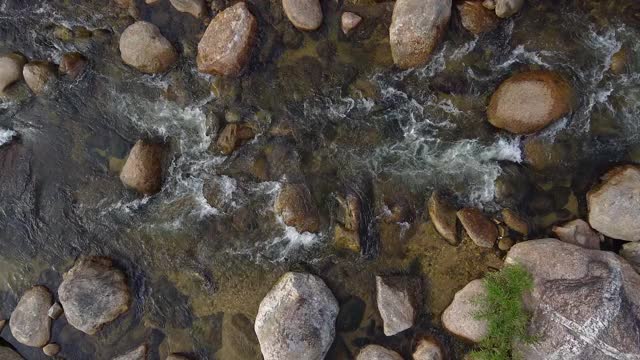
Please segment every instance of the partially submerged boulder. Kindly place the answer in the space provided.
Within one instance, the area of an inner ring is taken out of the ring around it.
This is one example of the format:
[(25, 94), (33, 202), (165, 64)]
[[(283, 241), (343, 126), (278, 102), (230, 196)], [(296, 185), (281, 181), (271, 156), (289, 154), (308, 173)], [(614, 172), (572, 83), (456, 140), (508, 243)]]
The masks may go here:
[(499, 234), (496, 225), (483, 214), (480, 210), (473, 208), (464, 208), (457, 212), (457, 216), (468, 235), (475, 244), (481, 247), (492, 248), (497, 240)]
[(512, 230), (523, 235), (528, 235), (529, 231), (529, 225), (527, 221), (517, 213), (515, 211), (506, 208), (501, 211), (501, 214), (505, 224)]
[(65, 311), (65, 315), (68, 323), (77, 329), (89, 335), (94, 335), (106, 324), (114, 320), (120, 315), (128, 311), (131, 299), (125, 276), (121, 271), (113, 268), (111, 259), (99, 257), (84, 257), (77, 261), (75, 265), (63, 276), (63, 281), (58, 290), (59, 299)]
[(26, 62), (25, 57), (17, 53), (13, 53), (0, 57), (0, 93), (4, 92), (7, 87), (23, 78), (23, 67)]
[(615, 167), (604, 175), (600, 184), (589, 191), (587, 197), (589, 212), (588, 221), (592, 228), (609, 237), (627, 241), (640, 241), (640, 235), (640, 189), (640, 167), (633, 165)]
[(600, 244), (603, 240), (602, 235), (597, 233), (590, 227), (588, 223), (581, 219), (577, 219), (559, 226), (554, 226), (552, 230), (559, 240), (586, 248), (591, 249), (600, 249)]
[(163, 170), (163, 165), (165, 150), (164, 144), (155, 143), (143, 140), (139, 140), (130, 151), (124, 166), (121, 171), (120, 178), (124, 185), (146, 195), (154, 194), (160, 191), (162, 186)]
[(517, 134), (529, 134), (540, 130), (572, 111), (574, 99), (574, 91), (570, 83), (563, 77), (557, 73), (545, 70), (521, 72), (504, 81), (498, 88), (491, 97), (487, 112), (489, 122), (496, 127)]
[(261, 302), (255, 322), (255, 331), (259, 340), (262, 353), (265, 360), (323, 360), (334, 340), (335, 332), (335, 323), (339, 308), (337, 301), (331, 292), (320, 278), (310, 274), (290, 272), (283, 275), (278, 282), (265, 297)]
[(25, 345), (36, 347), (42, 347), (46, 345), (50, 339), (51, 321), (47, 313), (52, 304), (52, 296), (48, 289), (43, 286), (35, 286), (24, 293), (13, 312), (9, 323), (12, 334), (17, 341)]
[(427, 63), (431, 55), (438, 46), (446, 31), (451, 16), (452, 0), (397, 0), (394, 7), (391, 25), (389, 29), (390, 43), (394, 63), (401, 68), (411, 68), (421, 66)]
[(482, 279), (476, 279), (469, 283), (462, 289), (456, 293), (452, 302), (445, 310), (442, 315), (442, 325), (450, 332), (465, 339), (475, 342), (481, 341), (488, 333), (488, 324), (486, 320), (477, 317), (481, 309), (479, 301), (488, 294)]
[(147, 359), (148, 347), (146, 344), (143, 344), (123, 355), (115, 357), (111, 360), (143, 360)]
[(465, 0), (457, 4), (457, 8), (460, 15), (462, 26), (473, 34), (480, 34), (494, 30), (500, 24), (500, 19), (496, 16), (495, 12), (488, 9), (483, 6), (482, 3), (476, 0)]
[(525, 298), (525, 306), (532, 314), (529, 329), (530, 334), (536, 336), (536, 342), (531, 345), (520, 344), (515, 347), (524, 359), (539, 360), (552, 358), (601, 360), (615, 358), (640, 358), (640, 348), (637, 343), (640, 336), (640, 277), (626, 261), (611, 252), (587, 249), (553, 239), (544, 239), (522, 242), (515, 245), (508, 254), (505, 262), (509, 264), (517, 263), (524, 267), (534, 278), (534, 287), (530, 295)]
[(127, 64), (137, 69), (142, 72), (151, 74), (164, 72), (170, 68), (177, 60), (177, 54), (173, 46), (161, 33), (158, 27), (151, 23), (144, 21), (138, 21), (125, 29), (120, 38), (119, 44), (122, 60)]
[(244, 2), (239, 2), (217, 14), (207, 28), (198, 45), (197, 65), (200, 72), (218, 75), (231, 76), (236, 76), (240, 74), (249, 61), (254, 44), (257, 30), (257, 21)]
[(322, 25), (323, 15), (321, 5), (319, 0), (282, 0), (282, 4), (285, 14), (294, 26), (300, 30), (311, 31), (318, 29)]
[(71, 53), (67, 53), (63, 55), (59, 67), (59, 72), (64, 75), (67, 75), (69, 78), (74, 79), (78, 78), (84, 71), (89, 61), (81, 54), (76, 52)]
[(56, 75), (52, 66), (50, 63), (43, 61), (33, 61), (23, 66), (23, 76), (26, 83), (31, 90), (37, 95), (41, 95), (46, 92), (47, 89), (51, 82), (55, 79)]
[(219, 135), (217, 139), (216, 144), (221, 153), (225, 155), (231, 154), (237, 147), (254, 138), (255, 134), (254, 130), (251, 127), (244, 124), (232, 123), (228, 123), (224, 128)]
[(459, 241), (459, 238), (457, 234), (457, 219), (456, 210), (439, 192), (433, 192), (427, 203), (428, 212), (431, 220), (432, 221), (437, 232), (448, 242), (453, 245), (457, 245)]
[(318, 211), (314, 203), (309, 190), (305, 184), (284, 184), (276, 199), (274, 207), (275, 212), (281, 216), (285, 224), (295, 227), (298, 232), (318, 232), (320, 228), (320, 220)]
[(365, 346), (358, 354), (355, 360), (403, 360), (402, 356), (396, 352), (385, 348), (378, 345), (373, 344)]
[(197, 18), (199, 18), (206, 14), (206, 5), (204, 0), (170, 0), (173, 7), (180, 12), (187, 13)]
[(380, 315), (383, 321), (383, 329), (386, 336), (391, 336), (413, 327), (417, 312), (415, 308), (416, 304), (415, 293), (418, 287), (418, 282), (414, 279), (401, 276), (396, 276), (386, 277), (376, 276), (376, 301)]

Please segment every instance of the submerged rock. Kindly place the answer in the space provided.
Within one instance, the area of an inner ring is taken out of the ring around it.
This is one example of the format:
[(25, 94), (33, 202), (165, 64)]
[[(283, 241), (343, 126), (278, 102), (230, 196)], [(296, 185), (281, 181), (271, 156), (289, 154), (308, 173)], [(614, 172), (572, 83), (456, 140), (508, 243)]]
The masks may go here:
[(516, 134), (529, 134), (540, 130), (567, 114), (572, 110), (574, 94), (572, 87), (564, 78), (555, 72), (542, 70), (524, 72), (514, 75), (502, 83), (491, 97), (487, 113), (489, 121), (494, 126)]
[(581, 219), (577, 219), (559, 226), (554, 226), (552, 230), (559, 240), (586, 248), (600, 250), (600, 242), (603, 241), (602, 235), (597, 233), (590, 227), (588, 223)]
[(288, 18), (295, 27), (301, 30), (312, 31), (317, 29), (322, 25), (323, 15), (321, 5), (319, 0), (282, 0), (282, 5), (285, 13)]
[(24, 358), (14, 351), (7, 347), (1, 346), (0, 347), (0, 359), (5, 360), (24, 360)]
[(335, 332), (335, 324), (339, 308), (337, 301), (331, 292), (320, 278), (310, 274), (290, 272), (283, 275), (278, 282), (265, 297), (261, 302), (255, 322), (255, 330), (265, 360), (323, 360), (334, 340)]
[(40, 95), (46, 92), (47, 88), (51, 81), (55, 79), (55, 73), (50, 63), (41, 61), (34, 61), (27, 64), (23, 67), (23, 76), (28, 86), (36, 95)]
[(520, 11), (524, 4), (525, 0), (495, 0), (495, 12), (498, 17), (502, 18), (506, 18), (511, 16), (515, 14)]
[(475, 34), (480, 34), (494, 30), (499, 25), (500, 20), (494, 12), (484, 7), (481, 2), (477, 1), (467, 0), (457, 4), (457, 8), (460, 14), (462, 26), (469, 31)]
[(257, 21), (244, 2), (240, 2), (217, 14), (207, 28), (198, 45), (197, 65), (200, 72), (228, 76), (236, 76), (240, 74), (248, 62), (254, 45), (257, 28)]
[(360, 198), (354, 193), (349, 192), (344, 196), (339, 196), (336, 198), (339, 206), (338, 205), (337, 221), (343, 225), (346, 230), (355, 232), (359, 235), (362, 213), (362, 206)]
[(17, 53), (13, 53), (0, 57), (0, 93), (4, 92), (5, 89), (10, 85), (22, 79), (23, 75), (23, 67), (26, 62), (25, 57)]
[(124, 273), (112, 267), (112, 261), (106, 258), (98, 257), (84, 257), (77, 261), (75, 265), (63, 276), (63, 281), (58, 290), (59, 299), (65, 311), (65, 315), (68, 323), (77, 329), (91, 335), (96, 334), (102, 326), (116, 319), (119, 315), (128, 311), (131, 300)]
[(610, 69), (613, 74), (619, 75), (625, 73), (627, 69), (630, 58), (629, 50), (626, 47), (622, 47), (621, 49), (612, 55)]
[(449, 203), (448, 203), (440, 193), (434, 192), (429, 199), (427, 205), (429, 215), (438, 233), (448, 241), (451, 245), (457, 245), (459, 241), (457, 233), (457, 220), (456, 209)]
[(167, 356), (166, 360), (190, 360), (190, 359), (184, 356), (176, 354), (169, 354), (171, 355)]
[(137, 69), (142, 72), (151, 74), (164, 72), (170, 68), (177, 60), (177, 54), (173, 46), (161, 33), (158, 27), (151, 23), (144, 21), (138, 21), (125, 29), (120, 38), (119, 44), (122, 60), (127, 64)]
[(360, 16), (352, 12), (344, 12), (341, 17), (341, 28), (344, 34), (347, 35), (361, 23), (362, 19)]
[(6, 320), (0, 320), (0, 333), (1, 333), (6, 324)]
[[(636, 271), (640, 273), (640, 242), (631, 242), (629, 243), (625, 243), (620, 251), (620, 255), (632, 265), (636, 270)], [(1, 331), (1, 325), (0, 328)]]
[(47, 344), (47, 345), (43, 347), (43, 353), (48, 356), (51, 357), (55, 356), (56, 355), (60, 352), (60, 345), (53, 343), (49, 344)]
[(295, 227), (298, 232), (318, 232), (320, 227), (320, 220), (318, 212), (310, 192), (306, 185), (302, 184), (285, 184), (280, 191), (276, 199), (274, 207), (275, 212), (281, 216), (285, 224)]
[(459, 219), (465, 230), (473, 242), (477, 245), (481, 247), (489, 248), (493, 247), (498, 237), (498, 231), (496, 225), (483, 214), (480, 210), (473, 208), (464, 208), (457, 212), (458, 219)]
[(62, 74), (66, 74), (69, 78), (74, 79), (78, 78), (84, 71), (88, 63), (87, 59), (80, 53), (75, 52), (73, 53), (67, 53), (63, 55), (59, 67), (59, 72)]
[(504, 222), (510, 229), (523, 235), (528, 235), (529, 231), (529, 225), (527, 221), (515, 212), (509, 209), (502, 209), (501, 214)]
[(444, 359), (442, 351), (439, 344), (435, 340), (429, 339), (423, 339), (419, 341), (419, 342), (412, 356), (413, 360), (442, 360)]
[(165, 152), (165, 146), (161, 144), (153, 143), (143, 140), (139, 140), (131, 150), (123, 167), (120, 176), (122, 183), (126, 186), (146, 195), (154, 194), (160, 191), (162, 186), (163, 168), (163, 160)]
[(402, 356), (396, 352), (385, 348), (381, 346), (372, 344), (365, 347), (357, 354), (356, 360), (403, 360)]
[(640, 189), (640, 167), (632, 165), (615, 167), (602, 177), (602, 183), (592, 189), (587, 195), (589, 214), (589, 224), (596, 230), (609, 237), (627, 241), (640, 241), (640, 235)]
[(376, 301), (380, 315), (383, 321), (384, 330), (385, 336), (392, 336), (412, 327), (414, 323), (416, 315), (415, 304), (415, 297), (414, 293), (417, 289), (418, 282), (413, 279), (400, 276), (385, 277), (376, 276)]
[(334, 246), (338, 249), (350, 251), (356, 253), (360, 253), (361, 249), (360, 240), (358, 232), (348, 230), (343, 226), (337, 223), (334, 228)]
[(479, 342), (488, 333), (488, 325), (486, 321), (477, 319), (477, 315), (480, 310), (478, 299), (486, 296), (486, 289), (484, 285), (484, 281), (480, 279), (476, 279), (469, 283), (462, 289), (456, 293), (452, 302), (445, 310), (442, 315), (442, 324), (449, 332), (466, 339), (475, 342)]
[(175, 9), (181, 12), (188, 13), (197, 18), (199, 18), (206, 13), (206, 8), (204, 0), (170, 0), (170, 2)]
[(52, 296), (48, 289), (42, 286), (35, 286), (24, 293), (13, 312), (10, 318), (10, 326), (11, 332), (15, 339), (22, 344), (34, 347), (42, 347), (47, 344), (50, 338), (51, 320), (47, 314), (48, 310), (52, 304)]
[(115, 357), (111, 360), (144, 360), (147, 358), (148, 348), (146, 344), (144, 344), (123, 355)]
[(395, 64), (401, 68), (409, 68), (416, 67), (426, 64), (443, 37), (447, 28), (451, 14), (452, 0), (396, 0), (389, 32), (392, 55)]
[(534, 278), (534, 287), (530, 295), (525, 298), (525, 306), (532, 314), (528, 333), (537, 337), (534, 345), (518, 345), (517, 349), (524, 359), (539, 360), (552, 358), (601, 360), (615, 358), (640, 358), (638, 343), (640, 336), (640, 277), (626, 261), (611, 252), (586, 249), (554, 239), (544, 239), (519, 243), (510, 250), (504, 262), (521, 264)]
[(255, 134), (253, 129), (247, 125), (241, 124), (231, 123), (226, 125), (217, 138), (216, 144), (221, 153), (227, 155), (232, 153), (237, 147), (254, 138)]

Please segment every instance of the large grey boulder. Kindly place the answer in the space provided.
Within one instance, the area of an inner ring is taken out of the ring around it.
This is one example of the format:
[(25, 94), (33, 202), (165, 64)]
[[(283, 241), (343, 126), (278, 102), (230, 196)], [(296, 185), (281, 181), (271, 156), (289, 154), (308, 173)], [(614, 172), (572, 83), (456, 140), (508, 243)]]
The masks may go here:
[(588, 220), (591, 227), (609, 237), (627, 241), (640, 241), (640, 235), (640, 189), (640, 167), (632, 165), (618, 166), (606, 173), (602, 178), (602, 183), (592, 189), (587, 196), (589, 212)]
[(381, 346), (372, 344), (365, 347), (358, 353), (356, 360), (403, 360), (402, 356), (396, 352), (385, 348)]
[(45, 93), (56, 76), (53, 68), (50, 63), (43, 61), (33, 61), (23, 66), (23, 76), (26, 83), (31, 90), (37, 95), (41, 95)]
[(473, 208), (463, 208), (457, 212), (457, 216), (468, 235), (475, 244), (481, 247), (492, 248), (497, 240), (499, 234), (496, 225), (483, 214), (480, 210)]
[(335, 333), (335, 323), (339, 309), (337, 301), (332, 293), (321, 279), (311, 274), (290, 272), (283, 275), (277, 283), (265, 297), (260, 304), (254, 327), (258, 338), (263, 356), (265, 360), (323, 360), (334, 339)]
[(319, 0), (282, 0), (282, 5), (285, 13), (288, 18), (295, 27), (301, 30), (311, 31), (319, 28), (322, 24), (323, 16), (321, 5)]
[(488, 333), (488, 325), (486, 321), (476, 318), (480, 311), (479, 300), (486, 296), (486, 290), (483, 279), (477, 279), (472, 281), (454, 295), (454, 299), (450, 305), (444, 311), (442, 317), (442, 324), (449, 332), (466, 339), (475, 342), (479, 342)]
[(243, 1), (238, 3), (218, 13), (208, 26), (198, 45), (197, 62), (198, 70), (204, 73), (227, 76), (236, 76), (240, 74), (249, 61), (255, 42), (258, 27), (257, 20)]
[[(636, 270), (636, 271), (640, 273), (640, 242), (628, 242), (630, 243), (625, 243), (620, 251), (620, 255), (632, 265)], [(1, 330), (1, 325), (0, 328)]]
[(439, 44), (445, 33), (451, 16), (452, 0), (397, 0), (395, 3), (389, 32), (392, 55), (395, 64), (401, 68), (412, 68), (426, 64), (433, 52)]
[(52, 304), (52, 296), (48, 289), (42, 286), (35, 286), (24, 293), (13, 312), (9, 323), (12, 334), (16, 340), (23, 344), (34, 347), (42, 347), (46, 345), (50, 338), (51, 320), (47, 313)]
[(125, 29), (120, 38), (119, 44), (122, 60), (127, 64), (137, 69), (142, 72), (151, 74), (164, 72), (176, 62), (177, 58), (177, 54), (173, 46), (161, 33), (158, 27), (151, 23), (144, 21), (138, 21)]
[(392, 336), (412, 327), (414, 323), (416, 315), (415, 304), (415, 296), (413, 292), (417, 289), (417, 282), (412, 279), (400, 276), (392, 276), (386, 277), (376, 276), (376, 300), (379, 312), (383, 322), (384, 333), (388, 336)]
[(533, 315), (529, 328), (530, 335), (538, 336), (534, 345), (516, 345), (517, 350), (528, 360), (559, 359), (586, 359), (593, 360), (616, 359), (636, 359), (640, 358), (640, 287), (640, 277), (626, 261), (612, 252), (587, 249), (553, 239), (543, 239), (518, 243), (509, 251), (505, 262), (511, 264), (516, 263), (522, 265), (534, 278), (534, 287), (531, 293), (525, 297), (525, 306)]
[(124, 273), (112, 267), (112, 262), (109, 258), (95, 257), (84, 257), (77, 261), (75, 265), (63, 276), (63, 281), (58, 290), (58, 295), (68, 323), (77, 329), (91, 335), (96, 334), (102, 326), (114, 320), (121, 314), (128, 311), (131, 299)]
[(4, 92), (4, 91), (8, 86), (21, 79), (23, 75), (23, 67), (27, 60), (21, 54), (13, 53), (0, 57), (0, 93)]

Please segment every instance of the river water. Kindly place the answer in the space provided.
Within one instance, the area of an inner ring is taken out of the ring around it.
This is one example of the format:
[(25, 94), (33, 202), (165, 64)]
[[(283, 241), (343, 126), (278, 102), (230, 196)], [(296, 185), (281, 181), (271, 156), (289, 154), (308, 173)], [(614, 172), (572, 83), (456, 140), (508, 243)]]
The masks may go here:
[[(153, 359), (182, 351), (200, 359), (260, 359), (252, 324), (259, 302), (281, 274), (290, 269), (314, 272), (324, 278), (342, 305), (338, 335), (329, 359), (348, 359), (369, 341), (385, 344), (409, 354), (415, 338), (434, 335), (456, 359), (468, 346), (443, 332), (438, 317), (455, 292), (471, 280), (500, 265), (501, 252), (481, 250), (466, 241), (454, 248), (438, 237), (424, 213), (424, 203), (433, 189), (449, 190), (460, 205), (476, 205), (491, 214), (505, 206), (516, 207), (536, 224), (536, 235), (544, 236), (555, 222), (586, 215), (585, 192), (613, 163), (640, 161), (640, 42), (640, 6), (633, 1), (531, 1), (519, 15), (502, 22), (498, 29), (480, 37), (471, 36), (454, 18), (444, 42), (426, 67), (403, 72), (393, 67), (387, 37), (393, 2), (328, 1), (324, 4), (325, 22), (320, 30), (303, 35), (291, 28), (278, 1), (248, 1), (259, 22), (260, 36), (248, 71), (239, 79), (222, 79), (197, 73), (194, 54), (205, 24), (185, 14), (178, 13), (164, 0), (154, 6), (138, 3), (139, 17), (156, 24), (181, 54), (177, 65), (164, 75), (145, 75), (123, 64), (118, 53), (118, 35), (134, 20), (114, 4), (90, 0), (0, 0), (0, 53), (19, 51), (31, 59), (59, 62), (64, 52), (79, 51), (91, 61), (88, 70), (76, 81), (60, 78), (53, 92), (34, 97), (22, 82), (0, 99), (0, 188), (0, 318), (7, 318), (24, 290), (37, 283), (56, 290), (62, 275), (80, 254), (110, 255), (127, 274), (135, 300), (131, 311), (93, 337), (81, 334), (62, 320), (55, 322), (52, 340), (62, 345), (62, 356), (69, 359), (103, 359), (119, 354), (145, 341), (151, 345)], [(502, 80), (521, 69), (557, 69), (571, 79), (580, 97), (575, 112), (534, 136), (522, 137), (497, 131), (486, 122), (485, 109), (488, 97)], [(422, 277), (424, 299), (418, 327), (394, 337), (385, 339), (375, 305), (374, 274), (410, 274)], [(170, 161), (161, 193), (143, 198), (123, 188), (117, 175), (132, 144), (140, 138), (162, 138), (170, 144)], [(323, 227), (319, 234), (300, 233), (285, 225), (272, 211), (275, 195), (285, 180), (306, 181), (321, 212)], [(362, 195), (369, 222), (365, 257), (342, 253), (331, 247), (337, 195), (352, 191)], [(237, 117), (260, 128), (260, 134), (229, 156), (220, 155), (213, 146), (221, 125)], [(342, 5), (366, 18), (360, 29), (348, 38), (340, 32), (338, 21)], [(415, 219), (397, 224), (383, 221), (389, 206), (400, 201), (417, 211)], [(551, 165), (537, 170), (527, 163), (526, 142), (540, 142)], [(615, 75), (609, 71), (612, 55), (625, 46), (632, 58), (625, 74)], [(45, 359), (40, 350), (18, 345), (6, 328), (1, 335), (28, 359)], [(286, 129), (288, 136), (275, 136), (273, 128)]]

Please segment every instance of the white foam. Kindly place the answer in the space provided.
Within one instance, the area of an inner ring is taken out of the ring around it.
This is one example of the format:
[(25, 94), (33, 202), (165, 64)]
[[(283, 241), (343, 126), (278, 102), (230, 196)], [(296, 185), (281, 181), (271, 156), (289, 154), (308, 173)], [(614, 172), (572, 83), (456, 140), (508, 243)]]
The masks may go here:
[(9, 129), (0, 128), (0, 146), (1, 146), (8, 143), (14, 139), (17, 135), (18, 134), (14, 131)]

